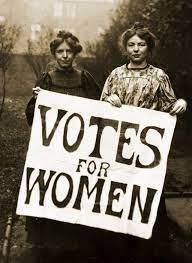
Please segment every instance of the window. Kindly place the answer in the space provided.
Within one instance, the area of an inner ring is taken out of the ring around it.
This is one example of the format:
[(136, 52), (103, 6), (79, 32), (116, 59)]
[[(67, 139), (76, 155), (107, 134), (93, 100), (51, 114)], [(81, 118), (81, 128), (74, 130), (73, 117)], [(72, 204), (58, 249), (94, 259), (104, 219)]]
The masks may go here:
[(40, 3), (39, 2), (38, 0), (32, 0), (34, 1), (30, 0), (24, 0), (24, 3), (28, 4), (34, 7), (38, 7)]
[(104, 29), (102, 27), (98, 27), (97, 30), (97, 36), (102, 36), (100, 35), (104, 34)]
[(4, 23), (6, 20), (5, 16), (0, 16), (0, 24)]
[(54, 28), (54, 30), (53, 30), (56, 35), (59, 31), (64, 30), (61, 28)]
[(36, 39), (38, 35), (41, 31), (41, 25), (37, 24), (33, 24), (32, 26), (31, 24), (31, 37), (30, 35), (31, 40), (36, 40)]
[(62, 17), (63, 15), (63, 3), (59, 1), (56, 1), (54, 4), (54, 8), (53, 6), (54, 12), (54, 16), (57, 17)]
[(76, 16), (76, 7), (77, 7), (75, 3), (66, 3), (65, 6), (66, 12), (66, 16), (69, 18), (75, 18)]
[(77, 31), (73, 28), (69, 28), (69, 32), (72, 32), (70, 33), (75, 34), (76, 32)]

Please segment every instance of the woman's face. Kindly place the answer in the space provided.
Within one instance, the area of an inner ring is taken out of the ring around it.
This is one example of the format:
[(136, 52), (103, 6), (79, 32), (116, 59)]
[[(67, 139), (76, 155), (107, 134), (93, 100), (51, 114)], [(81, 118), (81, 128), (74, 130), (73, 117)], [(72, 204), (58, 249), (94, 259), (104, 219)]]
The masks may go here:
[(70, 68), (72, 66), (73, 62), (73, 61), (75, 57), (74, 53), (70, 47), (65, 40), (64, 42), (59, 45), (55, 51), (55, 58), (60, 67), (65, 68)]
[(127, 46), (126, 48), (128, 57), (132, 63), (137, 64), (141, 64), (146, 61), (148, 54), (148, 48), (147, 44), (145, 40), (140, 38), (138, 35), (135, 35), (130, 38), (129, 38), (127, 42)]

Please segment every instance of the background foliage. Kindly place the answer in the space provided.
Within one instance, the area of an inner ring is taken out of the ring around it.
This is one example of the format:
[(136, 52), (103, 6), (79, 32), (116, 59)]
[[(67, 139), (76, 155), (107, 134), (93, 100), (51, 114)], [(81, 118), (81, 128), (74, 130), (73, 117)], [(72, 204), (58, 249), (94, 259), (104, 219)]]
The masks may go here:
[(53, 39), (54, 33), (52, 29), (44, 25), (43, 24), (41, 31), (41, 32), (36, 40), (34, 40), (28, 39), (27, 44), (27, 50), (25, 54), (25, 58), (27, 62), (30, 66), (37, 80), (39, 78), (41, 73), (45, 70), (47, 65), (50, 61), (51, 60), (51, 56), (49, 46), (50, 41)]
[(6, 23), (1, 23), (0, 26), (0, 69), (1, 85), (2, 97), (0, 105), (0, 119), (3, 111), (3, 110), (6, 92), (6, 85), (8, 80), (6, 77), (6, 73), (11, 63), (13, 51), (15, 45), (17, 40), (18, 40), (21, 30), (21, 28), (17, 26), (13, 25), (10, 25)]
[(192, 24), (192, 2), (187, 0), (131, 0), (129, 1), (125, 0), (120, 2), (111, 20), (111, 24), (110, 26), (101, 37), (99, 41), (95, 43), (88, 43), (87, 48), (87, 54), (93, 56), (95, 60), (85, 66), (89, 67), (99, 78), (99, 80), (102, 85), (111, 70), (125, 62), (125, 57), (122, 56), (118, 48), (118, 43), (119, 37), (124, 30), (133, 25), (135, 21), (140, 21), (150, 29), (157, 36), (159, 44), (153, 58), (153, 64), (154, 64), (165, 69), (170, 76), (174, 85), (177, 94), (188, 99), (191, 97), (192, 93), (190, 86), (192, 74), (192, 58), (190, 55), (190, 48), (192, 45), (192, 36), (191, 32)]

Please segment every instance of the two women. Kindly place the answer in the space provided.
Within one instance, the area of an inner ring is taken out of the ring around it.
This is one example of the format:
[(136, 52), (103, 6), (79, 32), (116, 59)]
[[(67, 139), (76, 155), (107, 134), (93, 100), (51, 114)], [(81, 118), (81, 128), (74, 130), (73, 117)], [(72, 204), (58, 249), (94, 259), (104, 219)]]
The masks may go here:
[[(177, 100), (175, 96), (168, 77), (163, 70), (148, 64), (148, 59), (155, 46), (155, 37), (148, 29), (143, 27), (139, 24), (135, 24), (132, 28), (125, 31), (122, 36), (121, 41), (122, 47), (128, 58), (128, 62), (124, 65), (113, 70), (107, 79), (101, 97), (101, 99), (110, 103), (115, 106), (119, 107), (124, 104), (156, 110), (168, 112), (172, 114), (176, 114), (184, 112), (186, 108), (186, 102), (182, 99)], [(100, 230), (90, 229), (87, 227), (56, 222), (52, 220), (29, 218), (27, 227), (29, 240), (38, 242), (42, 245), (47, 247), (52, 246), (63, 246), (66, 251), (67, 248), (77, 254), (83, 246), (87, 254), (96, 252), (105, 255), (102, 262), (138, 262), (145, 261), (144, 256), (150, 262), (165, 262), (165, 258), (161, 259), (159, 250), (161, 242), (168, 245), (167, 219), (164, 199), (161, 200), (154, 232), (152, 240), (148, 242), (126, 235)], [(95, 99), (99, 99), (99, 88), (90, 74), (86, 71), (81, 71), (74, 68), (73, 63), (75, 57), (82, 49), (77, 38), (70, 33), (63, 31), (59, 33), (57, 38), (51, 42), (50, 49), (56, 61), (56, 68), (42, 75), (37, 82), (33, 93), (37, 94), (40, 89), (44, 89), (56, 92)], [(35, 95), (33, 99), (29, 104), (26, 111), (29, 124), (32, 123), (35, 99)], [(98, 251), (91, 251), (95, 244), (96, 241)], [(156, 253), (153, 247), (156, 247), (159, 253)], [(149, 252), (147, 255), (144, 251)], [(71, 258), (68, 262), (72, 262)]]

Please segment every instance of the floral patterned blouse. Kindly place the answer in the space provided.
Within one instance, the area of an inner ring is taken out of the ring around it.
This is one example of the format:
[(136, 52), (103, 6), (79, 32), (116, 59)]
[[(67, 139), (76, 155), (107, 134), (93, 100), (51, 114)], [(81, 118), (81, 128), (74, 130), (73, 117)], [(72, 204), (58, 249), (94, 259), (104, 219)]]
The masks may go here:
[(115, 94), (119, 97), (123, 105), (124, 104), (131, 105), (160, 111), (169, 112), (173, 105), (177, 101), (175, 95), (168, 77), (163, 70), (150, 65), (143, 69), (129, 69), (126, 64), (116, 68), (112, 72), (107, 79), (105, 83), (103, 91), (101, 96), (101, 100), (107, 100), (110, 95)]

